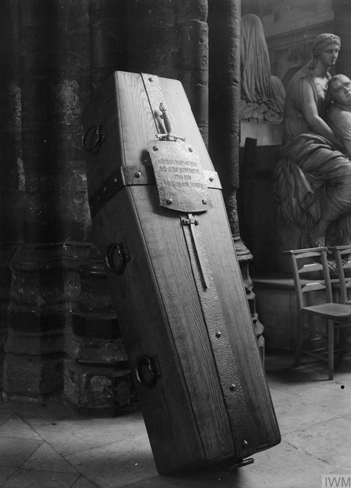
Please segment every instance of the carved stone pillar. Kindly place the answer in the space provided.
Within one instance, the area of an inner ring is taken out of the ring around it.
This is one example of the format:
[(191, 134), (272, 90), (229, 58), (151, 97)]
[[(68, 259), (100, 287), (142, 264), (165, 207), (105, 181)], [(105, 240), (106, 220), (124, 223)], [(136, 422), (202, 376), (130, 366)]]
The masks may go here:
[(51, 109), (49, 69), (52, 43), (52, 36), (49, 22), (51, 11), (47, 2), (38, 0), (30, 0), (26, 2), (19, 2), (19, 35), (21, 44), (20, 59), (21, 116), (23, 167), (21, 174), (24, 182), (23, 223), (23, 244), (18, 248), (11, 261), (12, 281), (10, 296), (8, 335), (5, 348), (3, 387), (5, 397), (16, 397), (40, 400), (57, 391), (62, 387), (62, 369), (63, 357), (62, 352), (64, 321), (62, 272), (61, 265), (61, 246), (59, 242), (59, 229), (56, 218), (56, 207), (55, 162), (50, 151), (52, 147), (50, 128)]
[(89, 44), (90, 66), (90, 75), (91, 89), (93, 90), (115, 70), (128, 70), (127, 27), (127, 4), (128, 0), (89, 0)]
[[(65, 222), (67, 239), (64, 244), (65, 295), (67, 308), (66, 323), (66, 355), (64, 377), (64, 398), (74, 404), (80, 412), (102, 415), (118, 415), (135, 409), (136, 403), (134, 389), (131, 382), (130, 371), (115, 312), (112, 308), (110, 291), (100, 253), (93, 242), (90, 214), (87, 197), (85, 159), (80, 143), (81, 139), (81, 114), (93, 90), (115, 70), (126, 70), (125, 32), (126, 28), (126, 9), (124, 1), (104, 0), (89, 0), (83, 9), (83, 4), (77, 4), (75, 37), (70, 35), (72, 27), (64, 29), (65, 24), (60, 32), (62, 61), (58, 65), (67, 64), (67, 73), (71, 73), (80, 91), (76, 98), (81, 107), (66, 128), (71, 134), (71, 143), (76, 150), (74, 160), (66, 158), (66, 165), (75, 163), (76, 176), (80, 179), (74, 186), (66, 186), (67, 193), (63, 201), (78, 203), (72, 207), (71, 218)], [(67, 2), (63, 1), (60, 15), (63, 19), (69, 17), (74, 13)], [(78, 39), (81, 46), (75, 57), (71, 55), (75, 48), (74, 44)]]
[(212, 159), (220, 176), (228, 215), (233, 237), (252, 314), (256, 334), (263, 356), (263, 328), (258, 320), (255, 308), (255, 298), (249, 272), (249, 264), (252, 259), (252, 255), (241, 239), (240, 234), (236, 195), (239, 185), (239, 148), (240, 126), (239, 118), (240, 106), (240, 34), (241, 0), (209, 0), (210, 58), (210, 133), (209, 146)]
[(208, 7), (207, 0), (181, 0), (179, 6), (178, 21), (178, 27), (180, 38), (179, 52), (178, 56), (179, 78), (183, 85), (203, 139), (207, 147), (208, 144), (208, 26), (207, 22), (208, 12)]
[(2, 368), (4, 356), (4, 346), (7, 335), (8, 310), (11, 282), (11, 272), (9, 266), (12, 256), (22, 239), (22, 201), (24, 186), (23, 169), (21, 149), (21, 106), (18, 49), (19, 45), (18, 28), (18, 3), (10, 0), (4, 0), (0, 5), (0, 17), (7, 20), (3, 24), (0, 34), (1, 44), (4, 48), (0, 58), (0, 152), (1, 159), (0, 176), (0, 391), (2, 387)]

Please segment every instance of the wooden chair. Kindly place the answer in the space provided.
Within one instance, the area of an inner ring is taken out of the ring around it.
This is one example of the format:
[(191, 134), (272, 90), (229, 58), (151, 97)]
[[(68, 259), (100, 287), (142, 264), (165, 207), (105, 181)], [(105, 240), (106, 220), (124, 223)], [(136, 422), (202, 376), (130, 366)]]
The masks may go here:
[[(339, 302), (351, 306), (351, 300), (349, 297), (349, 292), (351, 289), (351, 244), (347, 245), (337, 246), (333, 248), (329, 248), (334, 254), (338, 279), (336, 286), (339, 288)], [(338, 331), (339, 333), (338, 340), (339, 346), (338, 353), (340, 360), (346, 353), (351, 353), (351, 344), (350, 333), (344, 329), (342, 329)]]
[[(321, 361), (327, 362), (328, 366), (329, 380), (333, 379), (334, 371), (334, 330), (343, 327), (351, 327), (351, 308), (348, 304), (336, 303), (333, 302), (332, 290), (327, 258), (327, 248), (322, 247), (316, 248), (293, 250), (285, 251), (291, 258), (292, 270), (296, 293), (298, 312), (298, 323), (294, 364), (296, 367), (300, 365), (302, 354), (313, 357)], [(311, 350), (307, 349), (303, 349), (303, 333), (305, 329), (312, 334), (318, 336), (317, 340), (326, 340), (326, 347)], [(325, 332), (322, 333), (309, 327), (305, 324), (306, 316), (315, 316), (325, 319)], [(322, 304), (318, 296), (318, 302), (313, 305), (306, 305), (307, 295), (321, 290), (324, 296)], [(321, 273), (317, 279), (304, 279), (303, 276), (312, 272)]]

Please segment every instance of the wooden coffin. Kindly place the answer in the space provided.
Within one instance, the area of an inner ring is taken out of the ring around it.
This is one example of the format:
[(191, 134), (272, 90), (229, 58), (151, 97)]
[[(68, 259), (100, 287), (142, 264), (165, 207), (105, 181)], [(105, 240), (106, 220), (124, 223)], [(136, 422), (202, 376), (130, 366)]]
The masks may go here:
[(94, 238), (101, 249), (116, 310), (157, 468), (161, 475), (225, 463), (242, 464), (253, 454), (280, 443), (280, 435), (273, 406), (263, 370), (217, 174), (213, 167), (180, 82), (146, 74), (115, 72), (94, 94), (84, 113), (84, 135), (82, 141), (86, 154), (89, 201), (93, 224)]

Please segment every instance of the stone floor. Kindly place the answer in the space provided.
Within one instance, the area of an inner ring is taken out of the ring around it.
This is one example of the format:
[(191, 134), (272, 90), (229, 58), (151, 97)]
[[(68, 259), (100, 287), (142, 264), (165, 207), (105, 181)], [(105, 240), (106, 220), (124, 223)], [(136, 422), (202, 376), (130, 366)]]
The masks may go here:
[[(254, 456), (254, 464), (235, 470), (231, 468), (200, 471), (190, 476), (166, 477), (157, 474), (141, 413), (110, 419), (77, 417), (71, 410), (60, 403), (52, 401), (46, 405), (0, 402), (0, 486), (6, 488), (148, 488), (216, 488), (317, 488), (329, 486), (350, 486), (351, 462), (351, 360), (344, 359), (337, 370), (333, 381), (328, 381), (325, 370), (319, 367), (306, 364), (296, 369), (291, 369), (291, 356), (284, 354), (267, 356), (266, 371), (282, 435), (282, 442), (277, 446)], [(336, 474), (344, 474), (343, 485), (339, 478), (331, 478)]]

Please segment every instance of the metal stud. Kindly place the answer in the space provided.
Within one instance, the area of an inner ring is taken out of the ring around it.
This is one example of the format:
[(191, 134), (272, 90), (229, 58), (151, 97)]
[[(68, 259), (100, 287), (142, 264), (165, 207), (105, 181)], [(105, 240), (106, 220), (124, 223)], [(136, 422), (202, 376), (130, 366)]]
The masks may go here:
[(151, 82), (153, 82), (154, 81), (152, 77), (150, 77), (147, 79)]
[(231, 391), (235, 391), (236, 387), (235, 384), (231, 384), (229, 388)]
[(215, 335), (216, 335), (217, 338), (220, 338), (222, 334), (220, 331), (217, 331)]
[(156, 151), (159, 149), (157, 146), (153, 146), (153, 150)]
[(207, 204), (207, 200), (203, 199), (202, 202), (205, 206)]
[(139, 171), (135, 172), (134, 176), (137, 178), (140, 178), (141, 176), (141, 172), (137, 172)]
[(190, 147), (188, 148), (189, 152), (193, 152), (193, 149)]
[(243, 440), (242, 444), (242, 448), (246, 449), (247, 448), (249, 444), (247, 440)]
[(172, 204), (173, 200), (172, 202), (172, 199), (167, 199), (166, 202), (168, 205)]

